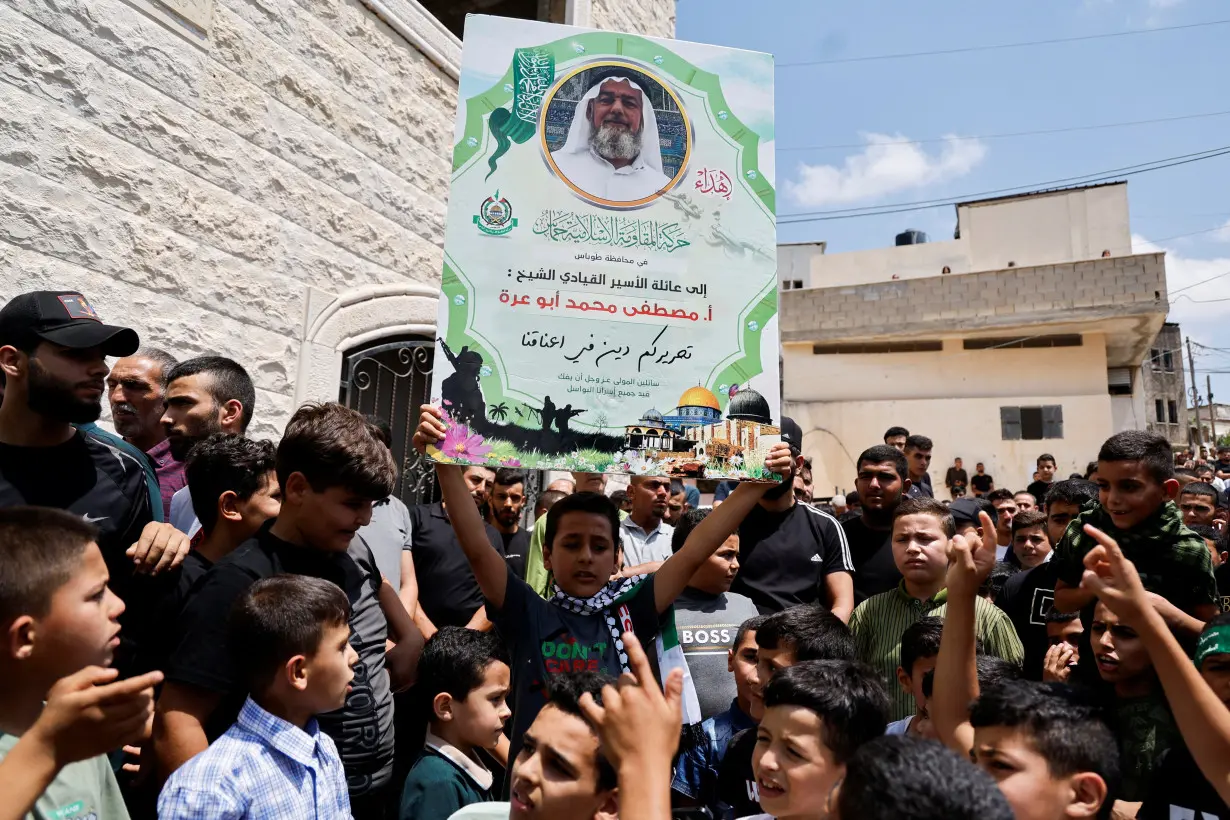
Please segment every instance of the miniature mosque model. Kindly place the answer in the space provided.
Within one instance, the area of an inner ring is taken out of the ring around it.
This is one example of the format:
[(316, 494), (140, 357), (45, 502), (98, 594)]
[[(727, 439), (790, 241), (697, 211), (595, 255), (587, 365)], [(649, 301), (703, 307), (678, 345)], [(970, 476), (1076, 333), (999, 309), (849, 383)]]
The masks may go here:
[(761, 440), (767, 436), (778, 437), (780, 428), (773, 426), (769, 404), (756, 390), (745, 388), (732, 393), (724, 419), (718, 397), (704, 386), (696, 385), (683, 393), (676, 408), (667, 416), (651, 408), (636, 422), (625, 427), (625, 449), (640, 451), (657, 458), (688, 457), (723, 467), (741, 465), (745, 454), (768, 448), (761, 445)]

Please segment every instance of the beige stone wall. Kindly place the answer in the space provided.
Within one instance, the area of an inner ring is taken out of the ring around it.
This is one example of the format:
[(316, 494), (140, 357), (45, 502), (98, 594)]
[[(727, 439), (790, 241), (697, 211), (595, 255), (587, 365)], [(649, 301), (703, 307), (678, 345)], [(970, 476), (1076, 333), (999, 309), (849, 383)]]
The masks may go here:
[(675, 0), (592, 0), (591, 11), (591, 23), (592, 27), (635, 33), (664, 38), (673, 38), (675, 34), (676, 8)]
[(8, 0), (0, 5), (0, 290), (0, 300), (30, 288), (81, 289), (109, 321), (131, 324), (147, 342), (183, 358), (208, 353), (230, 354), (248, 367), (258, 385), (255, 435), (276, 435), (293, 407), (295, 372), (309, 288), (336, 294), (367, 286), (438, 282), (456, 83), (356, 0), (214, 0), (210, 37), (203, 48), (120, 0)]

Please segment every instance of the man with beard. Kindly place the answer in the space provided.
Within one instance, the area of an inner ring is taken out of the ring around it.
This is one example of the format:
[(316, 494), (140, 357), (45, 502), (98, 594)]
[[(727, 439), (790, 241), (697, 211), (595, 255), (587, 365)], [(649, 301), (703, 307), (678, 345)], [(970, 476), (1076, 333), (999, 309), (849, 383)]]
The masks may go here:
[(524, 474), (512, 469), (502, 468), (496, 472), (489, 503), (489, 522), (501, 536), (506, 560), (517, 578), (524, 578), (526, 557), (529, 549), (530, 535), (520, 524), (526, 501)]
[[(203, 356), (176, 364), (167, 376), (165, 407), (161, 422), (166, 432), (172, 457), (184, 461), (192, 447), (215, 433), (244, 434), (252, 418), (255, 400), (255, 388), (247, 371), (238, 363), (228, 358), (217, 356)], [(200, 524), (192, 510), (191, 498), (186, 487), (175, 493), (171, 503), (169, 521), (191, 537), (199, 531)]]
[(781, 440), (790, 445), (794, 459), (790, 477), (765, 493), (740, 526), (740, 570), (730, 590), (751, 598), (762, 614), (775, 613), (798, 604), (818, 604), (825, 606), (844, 622), (848, 620), (854, 606), (853, 565), (845, 534), (835, 518), (808, 505), (797, 503), (793, 491), (794, 478), (804, 465), (800, 449), (803, 437), (801, 429), (792, 419), (783, 417), (781, 427)]
[(166, 377), (177, 361), (169, 354), (157, 348), (142, 347), (135, 354), (119, 359), (112, 367), (106, 382), (114, 427), (123, 439), (145, 453), (154, 466), (164, 517), (169, 517), (173, 494), (186, 485), (184, 462), (172, 455), (166, 431), (161, 422), (164, 409)]
[(877, 445), (862, 452), (856, 463), (856, 490), (860, 507), (859, 515), (843, 521), (841, 525), (848, 542), (854, 566), (854, 597), (856, 605), (871, 596), (896, 588), (902, 577), (893, 558), (891, 540), (893, 515), (911, 485), (908, 475), (908, 463), (903, 453), (893, 445)]
[(619, 202), (630, 202), (648, 197), (666, 188), (671, 180), (663, 171), (656, 118), (650, 101), (637, 83), (626, 77), (606, 77), (591, 87), (577, 104), (565, 145), (552, 153), (552, 158), (563, 177), (584, 192), (601, 199)]
[[(448, 625), (490, 630), (492, 624), (486, 617), (482, 594), (453, 528), (444, 501), (430, 504), (417, 506), (411, 509), (411, 527), (413, 535), (410, 552), (418, 585), (418, 606), (413, 619), (426, 639), (431, 637), (440, 627)], [(494, 472), (488, 466), (466, 466), (463, 476), (476, 506), (481, 512), (487, 504), (494, 479)], [(489, 542), (498, 553), (504, 554), (503, 539), (497, 529), (487, 523), (486, 531)]]
[(142, 456), (132, 454), (84, 427), (99, 419), (108, 368), (105, 357), (131, 355), (140, 345), (133, 329), (105, 325), (81, 293), (40, 291), (15, 296), (0, 312), (0, 368), (5, 374), (6, 392), (0, 410), (0, 507), (30, 505), (57, 508), (79, 515), (100, 529), (97, 540), (108, 568), (111, 589), (128, 605), (123, 619), (125, 642), (118, 654), (118, 665), (125, 674), (133, 670), (133, 640), (139, 640), (142, 604), (149, 602), (149, 580), (138, 576), (161, 573), (181, 563), (190, 543), (169, 525), (155, 522)]
[(621, 521), (620, 535), (625, 567), (622, 573), (627, 577), (656, 571), (672, 553), (671, 544), (674, 527), (664, 521), (667, 512), (670, 488), (670, 479), (656, 476), (631, 476), (628, 493), (632, 503), (632, 512)]

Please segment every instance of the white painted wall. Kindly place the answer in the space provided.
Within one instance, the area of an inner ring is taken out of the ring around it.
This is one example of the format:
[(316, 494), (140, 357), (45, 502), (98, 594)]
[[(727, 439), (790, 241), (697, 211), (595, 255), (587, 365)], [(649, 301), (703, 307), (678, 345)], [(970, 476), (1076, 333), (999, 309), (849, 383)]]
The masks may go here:
[[(1037, 457), (1046, 451), (1056, 456), (1059, 477), (1075, 472), (1083, 473), (1087, 462), (1095, 458), (1099, 446), (1112, 433), (1110, 397), (1103, 391), (1094, 395), (1020, 395), (1009, 402), (1002, 398), (967, 397), (957, 401), (941, 398), (821, 402), (786, 402), (785, 412), (797, 421), (804, 432), (804, 452), (814, 459), (815, 495), (819, 497), (854, 490), (855, 460), (864, 449), (883, 443), (882, 436), (887, 427), (898, 425), (932, 438), (935, 446), (930, 474), (938, 497), (948, 497), (942, 480), (954, 457), (962, 457), (966, 471), (972, 474), (975, 463), (982, 460), (1000, 488), (1023, 489), (1032, 479)], [(1003, 441), (1001, 433), (999, 407), (1010, 403), (1020, 406), (1063, 405), (1064, 438), (1038, 441)]]

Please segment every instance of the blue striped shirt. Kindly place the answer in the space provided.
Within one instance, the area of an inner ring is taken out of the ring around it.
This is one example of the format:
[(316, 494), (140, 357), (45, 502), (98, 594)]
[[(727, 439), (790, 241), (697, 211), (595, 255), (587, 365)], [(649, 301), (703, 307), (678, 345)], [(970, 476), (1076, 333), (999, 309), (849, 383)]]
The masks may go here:
[(345, 773), (332, 738), (320, 731), (314, 718), (304, 730), (268, 712), (248, 697), (235, 724), (214, 743), (175, 772), (164, 786), (158, 801), (159, 820), (279, 820), (284, 817), (299, 820), (348, 820), (352, 817)]

